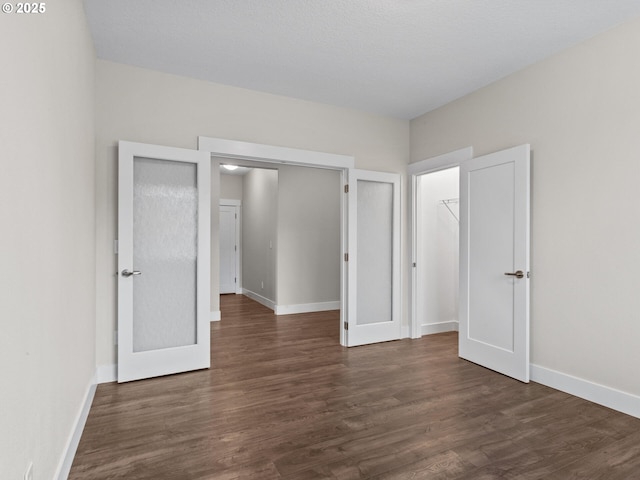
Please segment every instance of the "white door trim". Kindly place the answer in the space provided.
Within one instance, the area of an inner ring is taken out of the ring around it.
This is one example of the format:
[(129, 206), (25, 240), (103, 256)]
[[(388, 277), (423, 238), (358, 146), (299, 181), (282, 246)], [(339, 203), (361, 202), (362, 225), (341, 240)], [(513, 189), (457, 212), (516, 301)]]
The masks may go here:
[(418, 261), (417, 257), (418, 243), (418, 225), (420, 198), (420, 193), (418, 187), (418, 176), (443, 170), (459, 166), (464, 161), (473, 157), (473, 147), (467, 147), (461, 149), (430, 158), (408, 165), (407, 172), (410, 176), (409, 180), (411, 201), (409, 206), (410, 210), (411, 226), (411, 264), (410, 311), (410, 334), (411, 338), (420, 338), (422, 335), (422, 329), (417, 314), (417, 306), (418, 294), (417, 290), (418, 278), (418, 269), (422, 268)]
[(263, 162), (323, 168), (346, 169), (354, 167), (354, 157), (343, 155), (262, 144), (209, 137), (198, 136), (198, 150), (210, 151), (212, 155), (227, 158), (233, 158)]
[(236, 288), (236, 294), (242, 294), (242, 230), (241, 226), (242, 222), (242, 215), (241, 200), (233, 199), (220, 199), (219, 206), (234, 206), (237, 215), (236, 228), (237, 249), (236, 254), (236, 273), (237, 277)]
[[(198, 136), (198, 150), (210, 152), (212, 157), (230, 158), (260, 162), (331, 169), (340, 171), (343, 186), (347, 183), (349, 170), (354, 168), (355, 162), (354, 157), (350, 156), (261, 144), (209, 137)], [(347, 269), (345, 262), (341, 262), (341, 289), (340, 341), (341, 345), (346, 345), (346, 336), (343, 326), (348, 317), (347, 306)], [(347, 204), (346, 195), (341, 195), (341, 258), (348, 251)]]

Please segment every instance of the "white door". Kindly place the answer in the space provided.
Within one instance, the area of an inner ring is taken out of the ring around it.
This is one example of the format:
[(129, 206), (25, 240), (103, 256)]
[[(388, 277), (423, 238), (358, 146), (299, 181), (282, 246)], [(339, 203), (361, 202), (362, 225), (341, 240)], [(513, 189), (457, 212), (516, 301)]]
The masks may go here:
[(210, 281), (210, 156), (205, 152), (128, 142), (119, 142), (118, 293), (118, 383), (203, 368), (210, 367), (209, 285)]
[(524, 382), (529, 382), (529, 259), (530, 153), (529, 145), (524, 145), (465, 161), (461, 164), (460, 177), (460, 317), (459, 356), (466, 359)]
[(237, 258), (238, 252), (237, 223), (237, 207), (233, 206), (223, 205), (220, 208), (220, 227), (219, 231), (220, 247), (220, 294), (236, 293), (237, 279)]
[(349, 249), (348, 268), (348, 316), (347, 345), (352, 346), (401, 339), (400, 300), (400, 175), (352, 169), (349, 171), (348, 240)]

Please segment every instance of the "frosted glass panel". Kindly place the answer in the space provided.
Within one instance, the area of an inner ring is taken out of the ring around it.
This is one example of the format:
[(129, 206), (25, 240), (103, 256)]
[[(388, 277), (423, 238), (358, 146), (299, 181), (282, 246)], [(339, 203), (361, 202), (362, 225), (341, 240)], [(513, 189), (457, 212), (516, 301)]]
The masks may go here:
[(138, 352), (196, 344), (196, 270), (197, 248), (197, 217), (198, 201), (195, 164), (142, 158), (134, 158), (133, 253), (134, 270), (142, 271), (141, 275), (133, 277), (133, 351)]
[(392, 321), (392, 250), (393, 244), (392, 236), (393, 218), (393, 184), (386, 183), (358, 180), (357, 187), (357, 324), (368, 324)]

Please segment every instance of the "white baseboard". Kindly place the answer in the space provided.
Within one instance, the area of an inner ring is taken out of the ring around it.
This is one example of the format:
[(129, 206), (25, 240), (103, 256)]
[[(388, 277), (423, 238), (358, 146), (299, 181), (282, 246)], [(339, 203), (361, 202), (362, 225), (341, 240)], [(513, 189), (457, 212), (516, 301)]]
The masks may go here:
[(459, 325), (458, 321), (453, 320), (451, 321), (442, 322), (426, 324), (421, 325), (421, 335), (428, 335), (446, 332), (459, 331)]
[(635, 395), (598, 384), (586, 380), (537, 365), (531, 363), (530, 368), (530, 377), (532, 381), (536, 382), (621, 412), (635, 417), (640, 418), (640, 397)]
[(271, 300), (264, 297), (256, 293), (249, 290), (243, 288), (243, 294), (270, 309), (275, 311), (275, 303)]
[(293, 314), (314, 312), (336, 310), (340, 310), (340, 301), (331, 301), (329, 302), (310, 303), (304, 304), (282, 305), (276, 305), (274, 310), (276, 315), (284, 315)]
[(210, 321), (212, 322), (221, 320), (221, 311), (219, 310), (217, 311), (211, 311), (210, 314)]
[(96, 374), (96, 384), (107, 383), (117, 381), (117, 368), (116, 364), (97, 365)]
[(73, 428), (66, 444), (55, 474), (53, 478), (59, 480), (67, 480), (84, 428), (97, 387), (93, 377), (91, 380), (85, 394), (83, 402), (80, 409), (77, 414), (73, 424)]

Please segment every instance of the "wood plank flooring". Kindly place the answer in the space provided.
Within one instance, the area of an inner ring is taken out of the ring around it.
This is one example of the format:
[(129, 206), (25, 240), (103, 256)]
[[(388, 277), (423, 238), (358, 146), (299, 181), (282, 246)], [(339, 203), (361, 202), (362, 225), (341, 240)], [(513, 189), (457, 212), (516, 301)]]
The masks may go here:
[(123, 384), (99, 385), (69, 478), (73, 480), (112, 479), (289, 479), (294, 480), (347, 479), (640, 479), (640, 420), (534, 383), (526, 385), (457, 358), (457, 334), (449, 333), (348, 349), (339, 346), (338, 311), (275, 317), (271, 311), (243, 296), (226, 295), (221, 298), (222, 322), (212, 323), (212, 369)]

